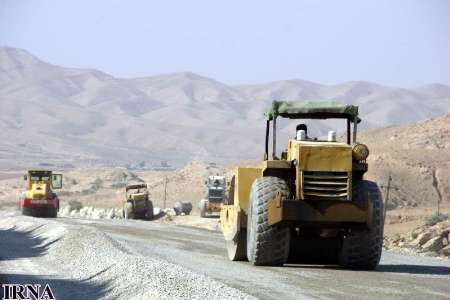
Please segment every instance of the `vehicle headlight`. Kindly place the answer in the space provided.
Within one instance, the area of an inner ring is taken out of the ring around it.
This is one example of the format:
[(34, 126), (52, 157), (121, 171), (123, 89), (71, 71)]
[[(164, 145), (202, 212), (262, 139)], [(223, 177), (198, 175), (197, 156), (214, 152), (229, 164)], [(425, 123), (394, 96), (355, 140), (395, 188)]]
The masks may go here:
[(363, 144), (355, 144), (353, 147), (352, 151), (353, 157), (354, 159), (359, 161), (364, 160), (366, 160), (369, 154), (369, 150), (367, 146)]

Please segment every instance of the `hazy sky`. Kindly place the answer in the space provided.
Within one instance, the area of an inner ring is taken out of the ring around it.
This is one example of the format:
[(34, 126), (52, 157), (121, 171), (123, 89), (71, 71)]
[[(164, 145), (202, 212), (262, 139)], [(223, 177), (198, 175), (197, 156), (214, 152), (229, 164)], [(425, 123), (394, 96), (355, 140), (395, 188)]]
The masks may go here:
[(389, 85), (407, 87), (436, 82), (450, 85), (450, 0), (397, 1), (318, 1), (241, 1), (236, 0), (212, 1), (183, 0), (175, 1), (92, 1), (42, 1), (0, 0), (0, 45), (24, 48), (46, 61), (63, 66), (96, 68), (119, 77), (133, 77), (183, 71), (191, 71), (231, 84), (253, 83), (296, 78), (325, 83), (336, 83), (352, 80), (367, 80)]

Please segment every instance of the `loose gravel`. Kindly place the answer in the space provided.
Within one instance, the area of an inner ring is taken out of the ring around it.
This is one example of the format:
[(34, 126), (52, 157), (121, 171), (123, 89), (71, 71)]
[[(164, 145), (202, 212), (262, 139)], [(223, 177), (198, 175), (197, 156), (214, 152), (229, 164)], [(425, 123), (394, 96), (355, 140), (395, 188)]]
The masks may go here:
[[(147, 257), (133, 253), (123, 245), (118, 243), (107, 235), (92, 227), (80, 225), (63, 224), (55, 221), (18, 216), (2, 218), (0, 222), (0, 230), (7, 229), (23, 232), (30, 232), (32, 238), (42, 240), (40, 247), (45, 247), (45, 253), (34, 259), (29, 259), (27, 264), (38, 273), (48, 273), (54, 278), (59, 278), (66, 284), (57, 284), (57, 290), (56, 294), (68, 296), (72, 299), (87, 299), (92, 298), (115, 299), (119, 298), (138, 299), (253, 299), (253, 297), (206, 276), (195, 273), (185, 268), (154, 257)], [(79, 290), (75, 291), (78, 283), (84, 283), (91, 287), (85, 292)], [(15, 251), (10, 245), (5, 245), (0, 252)], [(99, 287), (96, 292), (92, 287)], [(10, 270), (13, 265), (10, 260)]]

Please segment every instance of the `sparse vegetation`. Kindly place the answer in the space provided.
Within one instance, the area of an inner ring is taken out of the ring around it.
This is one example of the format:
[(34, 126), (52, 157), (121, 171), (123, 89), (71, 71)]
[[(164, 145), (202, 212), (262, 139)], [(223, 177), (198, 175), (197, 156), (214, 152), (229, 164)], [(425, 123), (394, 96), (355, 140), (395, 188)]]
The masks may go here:
[(433, 214), (425, 218), (425, 225), (430, 226), (432, 226), (438, 223), (446, 220), (450, 218), (449, 217), (447, 214), (438, 213)]
[(83, 206), (81, 202), (76, 200), (70, 200), (68, 204), (70, 208), (70, 211), (79, 211), (82, 207), (83, 209)]
[(103, 184), (103, 180), (98, 177), (97, 177), (93, 183), (92, 182), (91, 189), (95, 190), (99, 190), (102, 186)]
[(125, 182), (120, 182), (118, 183), (114, 183), (109, 186), (112, 188), (119, 188), (117, 189), (121, 188), (123, 188), (127, 185), (126, 184)]

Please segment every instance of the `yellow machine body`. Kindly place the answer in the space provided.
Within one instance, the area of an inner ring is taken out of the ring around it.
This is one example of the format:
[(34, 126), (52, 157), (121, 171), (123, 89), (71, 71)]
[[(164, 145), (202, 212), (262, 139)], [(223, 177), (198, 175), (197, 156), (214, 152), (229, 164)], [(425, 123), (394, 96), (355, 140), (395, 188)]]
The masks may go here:
[(40, 217), (57, 217), (57, 212), (59, 209), (59, 199), (54, 190), (61, 189), (62, 187), (62, 174), (55, 174), (51, 171), (45, 170), (30, 170), (24, 176), (27, 186), (25, 191), (20, 198), (18, 202), (19, 208), (22, 212), (22, 215)]
[(139, 184), (130, 184), (125, 188), (125, 192), (126, 196), (123, 201), (124, 205), (128, 202), (132, 203), (133, 205), (133, 211), (136, 212), (147, 210), (148, 206), (147, 202), (149, 201), (149, 194), (147, 184), (141, 183)]
[(53, 178), (62, 178), (60, 174), (53, 174), (52, 171), (40, 170), (30, 170), (25, 177), (27, 183), (26, 198), (31, 199), (41, 199), (49, 197), (52, 193), (53, 185)]
[(50, 187), (49, 189), (50, 183), (48, 182), (36, 182), (31, 185), (31, 188), (26, 191), (26, 197), (30, 199), (40, 199), (45, 198), (49, 195), (50, 191)]
[[(271, 109), (267, 112), (264, 159), (258, 168), (237, 168), (231, 182), (229, 195), (233, 195), (220, 211), (220, 225), (225, 238), (228, 258), (233, 261), (247, 260), (254, 265), (279, 266), (290, 262), (338, 264), (347, 268), (372, 270), (376, 268), (380, 260), (383, 240), (383, 205), (379, 186), (374, 182), (363, 178), (368, 169), (366, 160), (369, 154), (368, 146), (357, 142), (358, 107), (334, 102), (273, 101)], [(330, 130), (324, 140), (308, 137), (308, 126), (304, 123), (297, 124), (295, 130), (295, 139), (288, 140), (286, 151), (277, 152), (277, 117), (292, 119), (338, 119), (345, 120), (347, 124), (345, 142), (337, 142), (336, 131)], [(271, 154), (269, 159), (269, 136), (272, 140)]]
[[(338, 172), (343, 174), (346, 173), (347, 181), (347, 200), (350, 200), (351, 192), (352, 164), (352, 149), (349, 145), (342, 143), (319, 142), (290, 140), (288, 144), (287, 159), (289, 161), (294, 161), (298, 162), (296, 169), (296, 193), (295, 195), (297, 199), (305, 199), (304, 187), (305, 179), (305, 172)], [(313, 177), (315, 175), (309, 175)]]
[[(240, 228), (245, 228), (251, 187), (256, 178), (267, 176), (275, 176), (288, 180), (293, 177), (292, 172), (295, 172), (295, 192), (291, 196), (292, 200), (304, 202), (300, 204), (301, 214), (308, 222), (320, 222), (328, 220), (338, 222), (342, 221), (361, 222), (367, 221), (368, 207), (356, 207), (352, 204), (341, 200), (351, 200), (353, 163), (352, 156), (352, 147), (346, 143), (332, 142), (289, 140), (287, 149), (280, 160), (264, 160), (260, 167), (248, 168), (238, 167), (235, 172), (235, 177), (230, 188), (230, 197), (233, 196), (233, 202), (223, 206), (220, 215), (220, 224), (226, 240), (235, 238)], [(273, 224), (283, 221), (285, 217), (282, 211), (281, 203), (277, 203), (275, 198), (269, 204), (269, 222)], [(327, 204), (321, 207), (313, 207), (305, 201), (315, 197), (316, 199), (339, 200)], [(317, 183), (315, 177), (320, 176), (321, 184), (318, 191), (307, 190), (309, 183)], [(342, 185), (339, 192), (335, 191), (329, 192), (327, 186), (334, 183), (337, 179)], [(324, 177), (320, 174), (333, 174), (328, 177)]]

